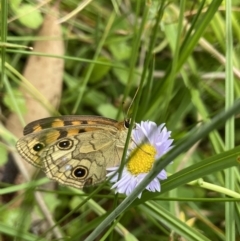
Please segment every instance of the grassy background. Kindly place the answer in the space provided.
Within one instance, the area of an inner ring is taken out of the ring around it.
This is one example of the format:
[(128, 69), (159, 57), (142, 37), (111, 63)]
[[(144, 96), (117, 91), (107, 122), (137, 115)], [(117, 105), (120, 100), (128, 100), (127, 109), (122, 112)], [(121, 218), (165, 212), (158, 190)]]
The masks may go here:
[[(240, 240), (239, 199), (239, 173), (237, 165), (237, 158), (240, 152), (239, 147), (232, 149), (239, 144), (239, 131), (238, 116), (225, 124), (224, 119), (219, 114), (225, 109), (229, 109), (239, 96), (239, 82), (240, 76), (239, 65), (239, 1), (230, 1), (226, 4), (219, 0), (203, 1), (86, 1), (87, 6), (75, 14), (81, 4), (77, 1), (63, 1), (59, 5), (60, 18), (69, 16), (62, 24), (65, 52), (64, 56), (60, 56), (65, 62), (62, 95), (58, 111), (63, 115), (70, 114), (82, 114), (100, 115), (120, 120), (127, 116), (139, 121), (144, 120), (152, 120), (159, 124), (166, 123), (167, 128), (172, 131), (175, 147), (172, 157), (164, 163), (174, 162), (166, 168), (171, 175), (168, 180), (162, 183), (162, 192), (157, 194), (144, 192), (142, 199), (134, 201), (131, 197), (126, 200), (134, 203), (123, 202), (117, 217), (111, 214), (117, 220), (112, 223), (107, 215), (114, 210), (125, 197), (114, 195), (107, 184), (98, 188), (88, 188), (85, 193), (75, 189), (59, 186), (57, 190), (49, 190), (40, 186), (49, 181), (45, 178), (28, 183), (7, 186), (1, 190), (1, 194), (20, 192), (9, 201), (0, 205), (0, 230), (3, 240), (53, 240), (63, 237), (64, 240), (104, 240)], [(1, 115), (7, 118), (19, 96), (18, 88), (21, 78), (11, 78), (14, 71), (22, 73), (26, 60), (33, 52), (23, 50), (16, 46), (5, 47), (6, 43), (30, 46), (37, 40), (36, 33), (49, 9), (47, 4), (37, 5), (36, 1), (13, 1), (8, 5), (2, 0), (1, 29), (1, 69), (2, 77), (0, 97)], [(14, 139), (2, 125), (0, 129), (2, 140), (0, 147), (2, 166), (7, 159), (6, 151), (13, 151)], [(42, 195), (40, 200), (46, 202), (48, 210), (43, 214), (34, 187), (38, 187)], [(58, 228), (53, 232), (49, 225), (43, 226), (47, 214), (51, 216)], [(210, 124), (208, 131), (196, 129), (205, 123)], [(35, 224), (42, 225), (39, 231), (31, 232)], [(32, 7), (31, 15), (23, 6)], [(133, 99), (133, 105), (129, 112), (127, 107)], [(215, 130), (217, 121), (222, 125)], [(211, 119), (217, 120), (211, 125)], [(138, 89), (138, 96), (133, 98)], [(27, 15), (30, 19), (23, 21)], [(10, 67), (6, 67), (5, 60)], [(196, 145), (190, 148), (198, 140)]]

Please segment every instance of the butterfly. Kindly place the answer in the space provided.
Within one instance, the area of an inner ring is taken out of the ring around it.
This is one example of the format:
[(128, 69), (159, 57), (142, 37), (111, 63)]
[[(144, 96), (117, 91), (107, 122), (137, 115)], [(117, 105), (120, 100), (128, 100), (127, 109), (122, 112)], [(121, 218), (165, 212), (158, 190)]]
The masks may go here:
[(96, 116), (68, 115), (70, 116), (53, 117), (36, 120), (28, 124), (24, 129), (24, 136), (17, 141), (16, 147), (20, 155), (28, 162), (44, 171), (47, 177), (64, 185), (80, 188), (87, 186), (94, 185), (104, 181), (106, 177), (107, 167), (114, 167), (120, 164), (127, 136), (130, 121), (126, 120), (119, 122), (112, 119)]

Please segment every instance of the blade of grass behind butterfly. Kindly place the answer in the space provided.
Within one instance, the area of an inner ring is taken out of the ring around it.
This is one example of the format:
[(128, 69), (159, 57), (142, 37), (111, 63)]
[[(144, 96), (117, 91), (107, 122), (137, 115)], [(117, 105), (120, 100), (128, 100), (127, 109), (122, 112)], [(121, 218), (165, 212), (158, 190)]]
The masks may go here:
[(153, 58), (150, 60), (149, 69), (148, 75), (146, 80), (146, 84), (144, 87), (143, 91), (140, 105), (141, 107), (138, 112), (137, 115), (137, 119), (141, 119), (143, 115), (145, 117), (144, 115), (149, 107), (151, 98), (151, 96), (153, 89), (153, 74), (155, 66), (155, 58)]
[[(134, 79), (135, 69), (138, 57), (139, 57), (139, 48), (141, 41), (142, 36), (144, 28), (145, 25), (147, 21), (148, 11), (144, 11), (143, 14), (141, 12), (141, 22), (140, 27), (138, 27), (139, 25), (138, 21), (139, 21), (138, 17), (140, 13), (141, 7), (140, 9), (141, 3), (142, 2), (137, 1), (135, 15), (134, 32), (133, 36), (134, 36), (132, 47), (133, 46), (131, 53), (130, 65), (129, 69), (129, 73), (126, 87), (125, 88), (123, 99), (123, 103), (124, 103), (129, 94)], [(122, 107), (120, 108), (119, 108), (116, 119), (118, 120), (122, 111)], [(130, 113), (127, 113), (127, 118), (129, 118), (131, 117)], [(131, 110), (128, 111), (131, 112)]]
[[(137, 95), (133, 111), (133, 119), (134, 121), (137, 115), (139, 109), (140, 112), (142, 110), (139, 108), (140, 100), (142, 97), (143, 86), (144, 82), (147, 78), (147, 76), (150, 64), (153, 58), (153, 51), (155, 44), (157, 36), (158, 31), (159, 23), (163, 15), (163, 12), (165, 1), (162, 1), (160, 5), (159, 4), (159, 8), (155, 23), (152, 31), (152, 35), (149, 42), (148, 49), (146, 57), (144, 64), (143, 72), (142, 73), (140, 82), (138, 95)], [(151, 73), (149, 76), (151, 77)]]

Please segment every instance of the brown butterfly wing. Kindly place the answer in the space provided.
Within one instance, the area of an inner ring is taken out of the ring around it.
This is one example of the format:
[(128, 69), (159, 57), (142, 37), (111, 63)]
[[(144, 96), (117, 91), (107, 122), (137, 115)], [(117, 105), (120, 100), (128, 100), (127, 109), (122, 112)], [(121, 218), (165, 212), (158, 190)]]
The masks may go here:
[(89, 132), (93, 132), (97, 130), (108, 130), (113, 133), (117, 133), (117, 125), (120, 123), (111, 119), (95, 116), (86, 116), (70, 115), (72, 116), (51, 117), (38, 120), (34, 121), (30, 123), (25, 127), (23, 132), (25, 136), (20, 139), (19, 140), (16, 145), (18, 151), (22, 157), (30, 163), (37, 167), (42, 168), (41, 152), (49, 145), (62, 138), (71, 136), (76, 135), (81, 135), (81, 133)]
[(20, 139), (16, 145), (18, 151), (22, 157), (35, 166), (43, 169), (47, 176), (51, 179), (58, 181), (63, 184), (80, 188), (86, 185), (92, 185), (104, 181), (106, 174), (106, 167), (115, 166), (120, 162), (125, 141), (127, 134), (127, 130), (124, 125), (124, 122), (119, 122), (107, 118), (91, 116), (64, 116), (55, 118), (47, 118), (35, 121), (27, 125), (24, 129), (25, 136)]
[(77, 135), (62, 139), (47, 147), (42, 154), (44, 166), (44, 171), (49, 178), (57, 181), (64, 185), (66, 185), (81, 188), (88, 185), (94, 185), (105, 180), (106, 174), (106, 168), (118, 165), (121, 161), (123, 146), (119, 149), (117, 136), (114, 136), (108, 132), (96, 131), (93, 133), (84, 133), (84, 135)]

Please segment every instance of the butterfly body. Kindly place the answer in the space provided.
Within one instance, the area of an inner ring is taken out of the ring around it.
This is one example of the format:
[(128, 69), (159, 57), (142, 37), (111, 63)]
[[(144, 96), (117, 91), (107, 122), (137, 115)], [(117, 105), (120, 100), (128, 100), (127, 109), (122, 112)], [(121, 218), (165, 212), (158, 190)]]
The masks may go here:
[(63, 117), (41, 119), (30, 123), (24, 129), (24, 135), (17, 143), (17, 149), (21, 156), (33, 165), (42, 169), (50, 179), (56, 180), (62, 184), (79, 188), (84, 186), (97, 184), (105, 180), (106, 172), (106, 168), (119, 165), (121, 160), (128, 131), (126, 125), (126, 121), (120, 122), (106, 118), (94, 116), (61, 116)]

